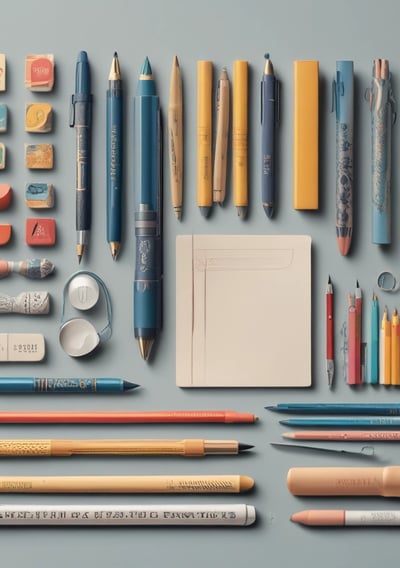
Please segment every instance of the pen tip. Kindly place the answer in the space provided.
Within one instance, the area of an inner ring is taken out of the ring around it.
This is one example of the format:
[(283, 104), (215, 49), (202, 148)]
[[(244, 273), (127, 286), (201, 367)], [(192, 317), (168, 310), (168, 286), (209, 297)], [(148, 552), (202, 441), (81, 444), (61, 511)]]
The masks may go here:
[(245, 206), (238, 206), (237, 209), (237, 213), (239, 218), (241, 219), (245, 219), (247, 215), (247, 207)]
[(274, 211), (274, 209), (272, 205), (268, 204), (263, 204), (263, 208), (268, 218), (272, 218)]
[(123, 383), (123, 389), (126, 390), (132, 390), (138, 388), (140, 385), (134, 383), (129, 381), (124, 380)]
[(154, 341), (153, 339), (139, 338), (139, 345), (140, 353), (142, 357), (143, 360), (146, 361), (148, 360), (151, 352)]
[(331, 278), (330, 274), (329, 276), (328, 274), (328, 283), (331, 284), (332, 283)]
[(89, 61), (88, 60), (87, 51), (80, 51), (78, 55), (78, 61), (83, 62)]
[(207, 218), (208, 217), (210, 213), (211, 207), (205, 206), (200, 206), (199, 208), (201, 213), (203, 217)]
[(118, 58), (118, 54), (117, 51), (115, 51), (113, 56), (115, 57), (113, 58)]
[(266, 60), (270, 59), (270, 55), (267, 51), (264, 55), (265, 59), (268, 59)]
[(152, 70), (149, 59), (146, 55), (146, 57), (142, 67), (140, 74), (143, 75), (148, 75), (148, 76), (152, 75)]

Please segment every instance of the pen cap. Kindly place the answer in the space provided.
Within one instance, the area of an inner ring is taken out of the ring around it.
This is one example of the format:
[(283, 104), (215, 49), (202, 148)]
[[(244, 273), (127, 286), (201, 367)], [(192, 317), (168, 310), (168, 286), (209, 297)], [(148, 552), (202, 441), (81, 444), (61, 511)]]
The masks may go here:
[(352, 124), (354, 112), (354, 68), (353, 61), (341, 60), (336, 62), (336, 117), (338, 121), (348, 124)]

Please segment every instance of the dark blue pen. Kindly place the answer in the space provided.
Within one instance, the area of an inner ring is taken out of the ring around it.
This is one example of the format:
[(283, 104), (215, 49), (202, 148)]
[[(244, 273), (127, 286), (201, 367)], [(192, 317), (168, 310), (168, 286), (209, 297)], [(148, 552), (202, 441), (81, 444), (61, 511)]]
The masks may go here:
[(261, 84), (261, 121), (262, 143), (262, 203), (266, 214), (270, 219), (273, 215), (275, 207), (275, 187), (276, 183), (275, 160), (275, 155), (276, 151), (275, 144), (278, 99), (277, 86), (278, 84), (274, 74), (273, 66), (269, 58), (269, 54), (265, 54), (266, 63)]
[(86, 51), (81, 51), (78, 56), (76, 68), (75, 92), (72, 98), (71, 117), (70, 126), (76, 128), (76, 224), (77, 242), (76, 247), (79, 263), (88, 244), (91, 225), (91, 134), (92, 102), (90, 72), (89, 64)]
[(138, 341), (141, 354), (144, 360), (148, 359), (156, 337), (161, 327), (162, 275), (162, 230), (161, 223), (162, 209), (161, 186), (161, 131), (159, 98), (156, 94), (152, 71), (148, 58), (146, 58), (141, 70), (134, 102), (134, 122), (135, 186), (134, 191), (135, 217), (136, 255), (134, 290), (134, 334)]
[(47, 378), (25, 377), (2, 377), (0, 380), (0, 393), (74, 393), (78, 394), (87, 393), (106, 393), (108, 394), (122, 392), (134, 389), (140, 385), (118, 378)]
[(123, 140), (122, 131), (123, 125), (122, 120), (123, 104), (122, 83), (119, 62), (117, 53), (115, 53), (112, 62), (109, 78), (109, 87), (107, 91), (107, 112), (106, 116), (107, 128), (107, 237), (107, 242), (109, 243), (113, 259), (116, 259), (119, 252), (121, 241), (121, 202), (122, 180), (122, 148)]

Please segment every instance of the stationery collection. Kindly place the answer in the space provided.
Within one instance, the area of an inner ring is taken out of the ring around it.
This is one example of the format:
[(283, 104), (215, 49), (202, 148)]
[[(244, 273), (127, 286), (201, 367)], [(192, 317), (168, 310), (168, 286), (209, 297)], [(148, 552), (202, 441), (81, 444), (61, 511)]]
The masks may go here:
[[(311, 238), (307, 235), (192, 235), (179, 235), (176, 240), (176, 381), (178, 387), (309, 387), (312, 383), (311, 356)], [(161, 104), (151, 65), (147, 56), (140, 70), (134, 100), (134, 204), (135, 264), (133, 288), (133, 329), (143, 361), (148, 361), (162, 327), (163, 279), (163, 184)], [(234, 60), (231, 79), (226, 68), (220, 69), (215, 96), (216, 125), (213, 129), (213, 62), (197, 61), (197, 205), (203, 218), (209, 218), (214, 203), (224, 205), (228, 188), (229, 139), (231, 135), (232, 199), (240, 220), (246, 218), (249, 204), (248, 157), (249, 62)], [(208, 505), (1, 505), (0, 524), (227, 525), (248, 526), (256, 522), (256, 508), (249, 504), (222, 504)], [(237, 494), (253, 490), (254, 479), (241, 474), (215, 475), (81, 476), (0, 476), (0, 493), (68, 493)], [(282, 434), (294, 444), (272, 444), (277, 447), (355, 454), (370, 459), (375, 453), (364, 447), (357, 451), (301, 445), (296, 441), (399, 441), (400, 434), (390, 429), (400, 426), (400, 410), (398, 404), (296, 404), (265, 407), (280, 412), (318, 415), (311, 418), (298, 417), (280, 421), (286, 426), (321, 427)], [(229, 439), (178, 438), (172, 440), (142, 439), (0, 439), (0, 457), (36, 457), (92, 455), (211, 457), (240, 455), (254, 446)], [(400, 385), (400, 319), (396, 308), (390, 315), (386, 306), (381, 321), (377, 294), (372, 297), (369, 366), (362, 334), (363, 292), (358, 281), (348, 299), (346, 379), (349, 385), (371, 384)], [(319, 209), (319, 61), (294, 61), (293, 207), (296, 211)], [(394, 118), (394, 104), (388, 60), (379, 58), (373, 62), (372, 84), (368, 92), (371, 114), (372, 243), (382, 245), (391, 244), (391, 131)], [(59, 344), (70, 357), (83, 357), (95, 351), (112, 333), (111, 299), (105, 282), (94, 272), (82, 269), (67, 279), (63, 292)], [(353, 230), (354, 62), (338, 60), (332, 89), (336, 123), (336, 237), (339, 254), (346, 257), (351, 249)], [(70, 122), (76, 133), (76, 254), (79, 264), (87, 258), (92, 227), (92, 87), (89, 55), (82, 50), (77, 56)], [(0, 412), (0, 424), (151, 424), (255, 424), (255, 414), (226, 410), (173, 410), (124, 412), (38, 411)], [(113, 54), (106, 93), (106, 240), (114, 262), (119, 259), (123, 246), (124, 89), (119, 57)], [(286, 484), (293, 496), (354, 495), (400, 496), (399, 466), (380, 468), (290, 468)], [(261, 77), (260, 172), (261, 203), (267, 218), (272, 220), (279, 205), (277, 161), (280, 85), (268, 52)], [(172, 60), (167, 125), (171, 204), (177, 220), (184, 214), (184, 92), (181, 65), (176, 56)], [(23, 376), (0, 378), (0, 393), (112, 394), (136, 391), (138, 384), (116, 377), (54, 378)], [(400, 524), (400, 511), (340, 511), (307, 510), (293, 514), (292, 521), (307, 525)], [(1, 333), (0, 338), (0, 361), (34, 362), (44, 360), (45, 344), (42, 334)], [(15, 295), (0, 294), (0, 313), (39, 315), (49, 313), (49, 293), (30, 291)], [(54, 82), (54, 59), (52, 55), (27, 55), (25, 86), (32, 91), (51, 92)], [(55, 266), (46, 257), (12, 261), (0, 260), (0, 278), (15, 273), (36, 281), (52, 274)], [(334, 282), (329, 275), (326, 290), (326, 369), (329, 387), (335, 383)], [(53, 246), (56, 239), (55, 219), (34, 217), (26, 220), (26, 245)], [(26, 133), (51, 133), (53, 115), (51, 105), (43, 102), (26, 104)], [(24, 200), (29, 208), (47, 209), (54, 205), (54, 186), (48, 182), (28, 183)], [(52, 144), (26, 144), (26, 169), (50, 170), (53, 166)], [(86, 317), (67, 318), (67, 308), (89, 313), (103, 295), (107, 324), (98, 331)], [(0, 183), (0, 211), (11, 204), (12, 187)], [(0, 92), (6, 89), (6, 57), (0, 53)], [(0, 103), (0, 133), (7, 133), (7, 107)], [(11, 225), (0, 225), (0, 246), (11, 239)], [(0, 142), (0, 169), (6, 169), (6, 146)]]

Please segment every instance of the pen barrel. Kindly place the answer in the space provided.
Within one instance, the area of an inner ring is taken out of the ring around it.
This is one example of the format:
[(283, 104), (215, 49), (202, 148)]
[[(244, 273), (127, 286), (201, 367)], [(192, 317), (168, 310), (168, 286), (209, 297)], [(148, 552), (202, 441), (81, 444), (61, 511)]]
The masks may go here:
[(213, 177), (213, 201), (222, 203), (225, 198), (227, 170), (227, 161), (228, 157), (227, 152), (229, 128), (229, 79), (219, 79), (217, 91), (217, 117), (215, 149)]
[(287, 485), (290, 492), (295, 495), (322, 496), (350, 495), (359, 496), (364, 495), (375, 496), (400, 497), (400, 467), (394, 466), (388, 467), (329, 467), (293, 468), (289, 470), (287, 478)]
[(275, 167), (275, 139), (276, 117), (276, 81), (274, 75), (265, 75), (261, 83), (261, 142), (262, 184), (262, 200), (263, 204), (274, 204)]
[(336, 233), (337, 237), (347, 238), (352, 236), (353, 216), (353, 127), (352, 123), (344, 123), (336, 121)]
[(198, 61), (197, 64), (197, 205), (200, 207), (210, 207), (212, 204), (212, 72), (213, 70), (211, 61)]
[(10, 456), (21, 457), (25, 456), (38, 457), (47, 457), (52, 455), (52, 445), (50, 440), (26, 440), (23, 439), (19, 440), (0, 440), (0, 457)]
[(86, 476), (32, 477), (16, 476), (0, 477), (0, 493), (180, 493), (184, 494), (191, 493), (239, 493), (241, 489), (241, 476), (237, 475), (196, 476), (172, 475), (170, 476)]
[(381, 79), (375, 77), (372, 82), (371, 93), (371, 118), (372, 140), (371, 152), (372, 176), (372, 242), (376, 244), (390, 244), (391, 240), (391, 147), (393, 112), (391, 98), (391, 88), (389, 79)]
[(91, 115), (90, 105), (85, 102), (75, 102), (76, 151), (77, 160), (76, 165), (76, 230), (81, 231), (90, 229), (91, 223), (91, 147), (90, 124), (90, 113)]
[(107, 123), (106, 127), (107, 145), (107, 154), (106, 158), (107, 166), (107, 242), (121, 242), (121, 202), (122, 180), (122, 164), (123, 160), (122, 149), (123, 122), (122, 124), (123, 98), (121, 86), (121, 81), (110, 81), (110, 88), (107, 92)]
[(333, 293), (327, 293), (326, 296), (326, 356), (327, 360), (334, 360), (334, 336), (333, 313)]
[[(33, 391), (38, 393), (43, 392), (51, 393), (54, 392), (66, 393), (71, 392), (85, 393), (102, 392), (119, 392), (123, 391), (123, 383), (120, 379), (112, 378), (102, 378), (100, 381), (95, 378), (37, 378), (33, 379), (28, 379), (33, 385)], [(2, 389), (2, 380), (0, 380), (0, 392), (4, 392)], [(14, 392), (18, 391), (18, 382), (16, 384)], [(12, 387), (12, 383), (10, 379), (9, 384), (10, 389)]]

